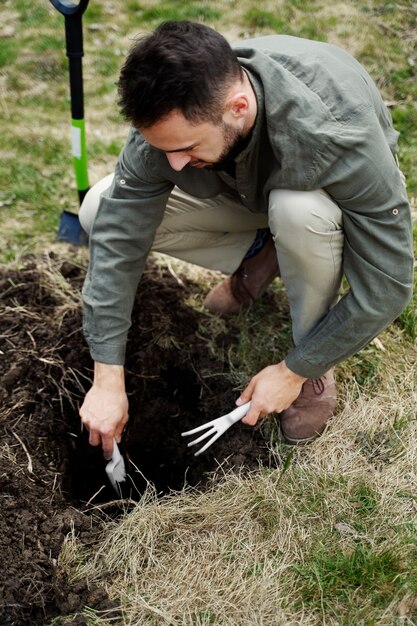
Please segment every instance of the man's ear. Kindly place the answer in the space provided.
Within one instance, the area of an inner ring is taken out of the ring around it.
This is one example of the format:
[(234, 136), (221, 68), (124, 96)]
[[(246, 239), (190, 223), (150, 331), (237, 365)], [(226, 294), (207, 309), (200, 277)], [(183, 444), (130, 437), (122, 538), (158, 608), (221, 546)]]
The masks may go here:
[(234, 119), (238, 119), (244, 117), (248, 114), (250, 106), (248, 97), (244, 92), (240, 91), (233, 94), (227, 99), (225, 109), (225, 113), (229, 113)]

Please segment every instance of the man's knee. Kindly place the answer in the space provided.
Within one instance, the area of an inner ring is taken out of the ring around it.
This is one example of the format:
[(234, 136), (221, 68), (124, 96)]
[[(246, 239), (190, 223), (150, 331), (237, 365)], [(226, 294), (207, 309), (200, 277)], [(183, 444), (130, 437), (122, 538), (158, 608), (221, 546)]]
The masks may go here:
[(302, 255), (307, 255), (316, 248), (320, 239), (337, 238), (343, 238), (342, 219), (342, 214), (341, 210), (325, 191), (321, 190), (312, 191), (274, 190), (270, 193), (269, 204), (269, 226), (275, 241), (286, 248), (296, 246)]
[(114, 175), (110, 174), (102, 179), (89, 190), (85, 196), (79, 211), (79, 221), (84, 231), (89, 235), (97, 213), (101, 195), (105, 190), (109, 188), (112, 183)]

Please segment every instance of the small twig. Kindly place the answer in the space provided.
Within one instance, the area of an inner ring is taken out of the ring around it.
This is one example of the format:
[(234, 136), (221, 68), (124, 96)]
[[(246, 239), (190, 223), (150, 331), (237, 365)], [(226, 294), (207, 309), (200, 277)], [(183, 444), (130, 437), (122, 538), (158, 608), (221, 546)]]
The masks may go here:
[(95, 492), (87, 502), (85, 506), (89, 506), (93, 500), (97, 497), (102, 490), (105, 489), (105, 485), (102, 485), (97, 492)]
[(12, 430), (12, 433), (21, 445), (28, 459), (28, 464), (27, 469), (29, 473), (33, 473), (33, 466), (32, 461), (27, 448), (26, 446), (19, 436)]
[[(99, 510), (103, 512), (104, 512), (104, 509), (113, 507), (114, 506), (120, 506), (126, 504), (131, 504), (135, 507), (137, 503), (132, 499), (130, 498), (126, 498), (122, 499), (117, 499), (107, 502), (91, 506), (88, 510), (88, 512), (95, 510)], [(91, 502), (91, 498), (90, 500), (89, 502)], [(87, 506), (88, 503), (85, 505)]]
[(201, 384), (203, 386), (208, 390), (210, 391), (210, 387), (205, 382), (198, 371), (197, 371), (191, 358), (191, 355), (190, 357), (190, 361), (191, 367), (195, 374), (196, 374), (197, 378)]
[(169, 272), (174, 278), (180, 286), (184, 286), (184, 283), (181, 278), (179, 278), (172, 267), (171, 263), (169, 261), (167, 264), (167, 268)]
[[(126, 455), (130, 464), (134, 467), (137, 473), (143, 478), (147, 485), (147, 487), (151, 487), (153, 485), (152, 484), (146, 477), (138, 467), (131, 459), (128, 455)], [(142, 494), (141, 493), (138, 489), (131, 475), (128, 472), (127, 476), (131, 481), (135, 489), (140, 496)]]
[(36, 342), (35, 341), (32, 334), (31, 335), (30, 331), (26, 330), (27, 335), (29, 336), (32, 342), (34, 349), (37, 350)]

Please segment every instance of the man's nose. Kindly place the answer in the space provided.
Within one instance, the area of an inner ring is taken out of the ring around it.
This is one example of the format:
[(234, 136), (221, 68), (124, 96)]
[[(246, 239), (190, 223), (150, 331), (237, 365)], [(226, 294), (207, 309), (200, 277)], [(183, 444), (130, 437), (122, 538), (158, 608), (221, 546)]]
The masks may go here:
[(176, 171), (180, 171), (191, 161), (191, 157), (185, 154), (177, 153), (166, 153), (167, 158), (171, 167)]

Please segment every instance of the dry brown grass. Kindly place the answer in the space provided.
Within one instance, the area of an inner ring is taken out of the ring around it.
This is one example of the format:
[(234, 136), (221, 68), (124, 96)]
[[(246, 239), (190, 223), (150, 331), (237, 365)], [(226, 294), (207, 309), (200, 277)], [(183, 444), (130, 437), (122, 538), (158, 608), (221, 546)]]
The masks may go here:
[[(322, 437), (310, 446), (296, 449), (287, 469), (261, 470), (248, 476), (218, 474), (210, 489), (204, 493), (185, 491), (158, 500), (150, 488), (133, 511), (116, 523), (110, 523), (97, 545), (91, 550), (82, 549), (74, 537), (69, 538), (60, 560), (60, 567), (75, 579), (86, 577), (91, 582), (105, 585), (110, 596), (123, 610), (123, 624), (181, 626), (212, 624), (221, 626), (294, 625), (354, 623), (394, 624), (404, 607), (413, 605), (403, 600), (411, 590), (394, 586), (391, 601), (378, 605), (371, 594), (361, 594), (360, 588), (351, 590), (351, 599), (323, 597), (322, 607), (305, 598), (300, 570), (307, 569), (319, 546), (330, 554), (335, 550), (347, 555), (359, 544), (378, 558), (387, 552), (399, 554), (408, 568), (409, 547), (400, 529), (417, 521), (415, 496), (417, 483), (416, 366), (402, 375), (401, 386), (395, 377), (386, 380), (386, 391), (373, 398), (346, 392), (344, 407)], [(346, 621), (356, 594), (362, 605), (357, 608), (357, 621)], [(288, 457), (288, 448), (276, 443), (276, 459)], [(95, 624), (107, 624), (106, 616), (95, 616)], [(357, 433), (362, 433), (369, 446), (363, 445)]]

